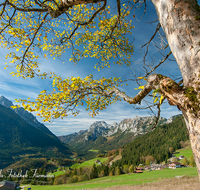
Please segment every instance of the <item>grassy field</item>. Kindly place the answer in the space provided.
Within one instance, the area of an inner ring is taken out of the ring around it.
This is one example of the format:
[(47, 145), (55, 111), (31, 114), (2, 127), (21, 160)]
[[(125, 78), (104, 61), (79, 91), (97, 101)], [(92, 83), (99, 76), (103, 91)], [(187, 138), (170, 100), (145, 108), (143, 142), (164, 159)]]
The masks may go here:
[(109, 158), (95, 158), (84, 162), (80, 164), (78, 164), (78, 163), (70, 167), (73, 169), (77, 168), (77, 169), (81, 167), (83, 168), (84, 167), (92, 167), (93, 165), (94, 163), (95, 165), (95, 162), (97, 159), (101, 161), (99, 162), (103, 162), (102, 163), (108, 159)]
[[(130, 185), (116, 186), (104, 188), (94, 188), (89, 190), (196, 190), (200, 189), (200, 185), (198, 176), (189, 176), (191, 177), (185, 176), (185, 177), (177, 178), (169, 178), (161, 180), (157, 181), (159, 182), (148, 183), (137, 185)], [(84, 187), (84, 190), (88, 190), (90, 189), (85, 189)]]
[[(145, 173), (139, 174), (129, 174), (131, 175), (126, 174), (118, 176), (114, 176), (99, 178), (93, 180), (72, 184), (59, 185), (53, 186), (29, 186), (29, 188), (31, 187), (31, 190), (68, 190), (83, 189), (92, 188), (105, 188), (114, 186), (137, 185), (152, 182), (157, 182), (167, 178), (172, 178), (185, 175), (186, 176), (197, 176), (197, 169), (195, 168), (180, 168), (178, 169), (166, 169), (159, 171), (143, 172)], [(27, 190), (28, 186), (24, 189)]]
[(50, 175), (54, 175), (56, 177), (65, 173), (64, 171), (56, 171), (58, 172), (50, 173), (48, 174)]
[(188, 160), (189, 160), (193, 153), (191, 149), (180, 149), (175, 152), (175, 156), (178, 157), (181, 155), (182, 155), (188, 158)]
[(99, 150), (95, 150), (91, 149), (87, 151), (95, 152), (99, 152)]

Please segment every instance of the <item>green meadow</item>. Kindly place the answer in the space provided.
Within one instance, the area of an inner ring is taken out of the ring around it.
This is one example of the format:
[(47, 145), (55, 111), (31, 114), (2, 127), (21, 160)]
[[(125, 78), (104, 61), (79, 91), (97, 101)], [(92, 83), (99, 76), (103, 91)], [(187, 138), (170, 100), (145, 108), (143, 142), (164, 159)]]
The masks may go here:
[(159, 181), (163, 179), (169, 178), (173, 178), (177, 176), (184, 176), (182, 175), (189, 176), (196, 176), (198, 175), (196, 167), (187, 167), (189, 168), (170, 169), (166, 169), (158, 171), (145, 172), (140, 174), (129, 174), (131, 175), (126, 174), (117, 176), (104, 177), (95, 179), (93, 180), (82, 182), (71, 184), (60, 185), (50, 186), (37, 186), (31, 185), (33, 186), (28, 186), (24, 189), (26, 190), (31, 187), (31, 190), (71, 190), (87, 188), (96, 188), (100, 187), (103, 188), (120, 185), (133, 185), (144, 184), (150, 182), (154, 182)]
[(87, 151), (95, 152), (99, 152), (99, 150), (90, 149), (90, 150)]
[(184, 157), (188, 158), (188, 161), (193, 154), (192, 149), (180, 149), (175, 152), (175, 156), (178, 157), (181, 155), (186, 156)]
[(80, 164), (76, 163), (78, 164), (74, 164), (74, 165), (70, 167), (73, 169), (77, 168), (77, 169), (81, 167), (83, 168), (84, 167), (89, 167), (94, 166), (92, 165), (96, 163), (94, 162), (98, 159), (100, 162), (104, 163), (102, 162), (107, 161), (108, 158), (103, 158), (99, 157), (101, 158), (95, 158), (84, 162)]
[(48, 174), (50, 175), (54, 175), (56, 177), (60, 175), (62, 175), (66, 172), (62, 171), (56, 171), (58, 172), (50, 173)]

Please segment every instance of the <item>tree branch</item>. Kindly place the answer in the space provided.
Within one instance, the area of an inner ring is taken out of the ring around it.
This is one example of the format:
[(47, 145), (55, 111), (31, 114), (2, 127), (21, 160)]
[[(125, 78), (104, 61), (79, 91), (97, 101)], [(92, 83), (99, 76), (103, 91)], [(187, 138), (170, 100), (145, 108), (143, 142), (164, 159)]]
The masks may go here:
[(88, 21), (81, 23), (77, 23), (77, 25), (68, 37), (64, 38), (61, 39), (61, 43), (65, 42), (67, 40), (71, 39), (71, 38), (81, 25), (82, 26), (87, 25), (93, 22), (94, 19), (99, 12), (105, 9), (107, 1), (105, 0), (101, 0), (103, 1), (104, 1), (104, 2), (103, 6), (94, 13)]
[(13, 4), (8, 1), (7, 0), (7, 4), (14, 8), (16, 10), (23, 12), (46, 12), (49, 10), (46, 8), (42, 8), (44, 9), (39, 8), (41, 9), (37, 8), (20, 8)]
[(109, 91), (107, 92), (105, 92), (101, 95), (109, 95), (116, 94), (116, 96), (118, 96), (122, 98), (127, 102), (130, 104), (135, 104), (140, 103), (142, 99), (148, 95), (152, 89), (151, 85), (149, 84), (148, 84), (134, 97), (130, 97), (125, 94), (125, 92), (121, 91), (117, 88), (115, 87)]
[(143, 77), (146, 77), (150, 75), (152, 73), (162, 64), (167, 60), (172, 53), (171, 51), (164, 57), (165, 58), (161, 60), (163, 61), (159, 61), (161, 62), (153, 68), (150, 72), (146, 73), (147, 74)]

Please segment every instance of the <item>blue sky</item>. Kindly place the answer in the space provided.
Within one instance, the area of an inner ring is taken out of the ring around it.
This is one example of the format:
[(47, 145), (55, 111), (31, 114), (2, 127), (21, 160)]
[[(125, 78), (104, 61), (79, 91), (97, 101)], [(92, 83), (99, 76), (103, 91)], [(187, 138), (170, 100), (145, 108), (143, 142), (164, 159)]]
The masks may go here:
[[(80, 113), (77, 117), (70, 116), (62, 120), (58, 119), (51, 123), (44, 123), (55, 135), (66, 135), (84, 129), (88, 129), (91, 124), (96, 121), (105, 121), (109, 124), (120, 121), (126, 118), (133, 118), (136, 116), (150, 116), (150, 110), (142, 110), (134, 109), (133, 106), (123, 101), (121, 101), (108, 107), (107, 109), (103, 111), (97, 116), (93, 118), (89, 116), (83, 107), (79, 107)], [(94, 67), (96, 60), (90, 58), (82, 60), (76, 65), (68, 61), (70, 57), (70, 50), (67, 54), (63, 55), (62, 60), (59, 59), (54, 60), (50, 58), (48, 60), (44, 59), (41, 59), (41, 70), (52, 71), (64, 78), (71, 76), (77, 77), (80, 76), (83, 78), (92, 73), (96, 79), (101, 78), (102, 76), (106, 77), (117, 76), (122, 76), (122, 78), (134, 78), (133, 72), (130, 67), (113, 65), (108, 69), (108, 67), (98, 72)], [(34, 100), (42, 90), (46, 90), (50, 93), (52, 89), (51, 86), (52, 81), (50, 79), (42, 80), (37, 78), (29, 79), (25, 79), (14, 77), (8, 74), (13, 70), (10, 68), (4, 70), (5, 56), (9, 51), (5, 49), (0, 49), (0, 54), (1, 58), (0, 63), (0, 95), (2, 95), (14, 102), (14, 99), (19, 98), (25, 99), (29, 97)], [(155, 30), (155, 24), (145, 24), (146, 22), (153, 21), (157, 19), (156, 13), (153, 6), (149, 0), (147, 13), (141, 22), (137, 22), (137, 17), (139, 20), (142, 10), (136, 12), (136, 18), (131, 17), (133, 24), (135, 27), (133, 34), (129, 38), (134, 41), (135, 51), (132, 58), (132, 69), (137, 73), (145, 74), (141, 72), (142, 64), (142, 57), (139, 48), (140, 46), (148, 41)], [(177, 64), (174, 62), (168, 62), (156, 71), (165, 75), (180, 75)], [(174, 115), (182, 113), (175, 107), (170, 106), (166, 103), (161, 106), (161, 116), (168, 118)], [(139, 87), (134, 83), (129, 82), (128, 86), (119, 87), (121, 90), (125, 91), (128, 95), (133, 96), (139, 91), (133, 89)], [(155, 48), (151, 45), (150, 52), (151, 58), (155, 60), (155, 64), (158, 63), (160, 57)], [(41, 118), (37, 117), (38, 120), (42, 122)], [(147, 61), (151, 62), (150, 57)], [(153, 42), (157, 44), (157, 41)], [(63, 65), (63, 59), (65, 62)]]

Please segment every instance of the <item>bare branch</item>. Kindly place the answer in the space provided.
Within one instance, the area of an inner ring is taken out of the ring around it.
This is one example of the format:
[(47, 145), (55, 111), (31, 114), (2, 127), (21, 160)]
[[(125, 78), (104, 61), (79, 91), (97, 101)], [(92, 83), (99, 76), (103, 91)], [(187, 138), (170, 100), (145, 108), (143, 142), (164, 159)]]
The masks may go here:
[(161, 62), (160, 60), (160, 63), (153, 68), (150, 72), (146, 73), (147, 74), (143, 77), (147, 77), (148, 76), (152, 73), (162, 64), (167, 60), (172, 53), (171, 50), (165, 57)]
[(158, 32), (159, 31), (161, 27), (160, 23), (158, 23), (157, 27), (155, 32), (149, 41), (140, 48), (142, 48), (146, 46), (146, 51), (143, 59), (145, 60), (146, 57), (148, 53), (148, 49), (150, 44), (155, 37)]

